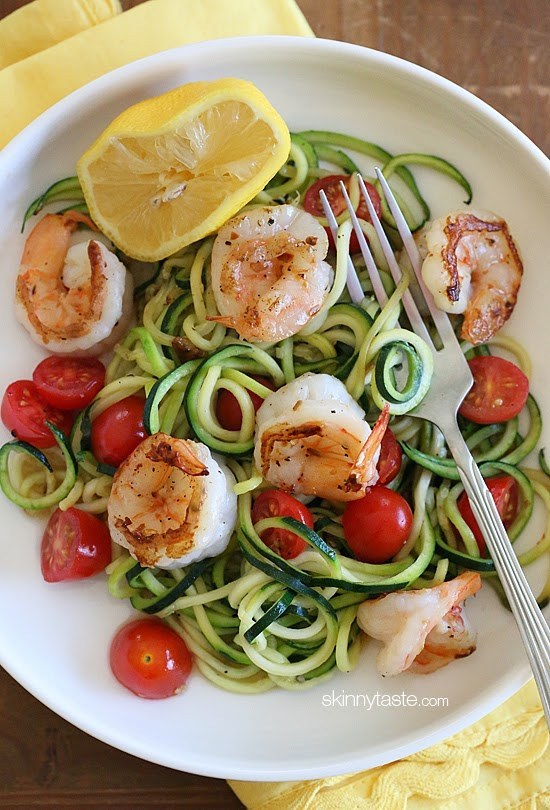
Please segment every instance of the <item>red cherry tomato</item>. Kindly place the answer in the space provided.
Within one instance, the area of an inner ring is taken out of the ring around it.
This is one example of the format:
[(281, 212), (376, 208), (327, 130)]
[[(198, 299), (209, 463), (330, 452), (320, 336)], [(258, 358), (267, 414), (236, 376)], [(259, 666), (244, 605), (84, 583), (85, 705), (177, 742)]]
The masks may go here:
[(369, 563), (383, 563), (393, 558), (404, 545), (410, 534), (413, 516), (409, 505), (401, 495), (386, 487), (377, 485), (367, 490), (363, 498), (347, 503), (342, 519), (345, 538), (351, 551), (358, 560)]
[(96, 516), (73, 507), (63, 511), (57, 508), (51, 516), (44, 533), (41, 545), (41, 568), (43, 577), (46, 582), (53, 582), (86, 578), (102, 571), (111, 561), (111, 539), (107, 525)]
[[(341, 180), (349, 190), (350, 175), (329, 175), (318, 180), (309, 187), (304, 195), (303, 206), (306, 211), (318, 217), (324, 217), (324, 211), (318, 193), (323, 190), (336, 217), (345, 210), (346, 206), (340, 187)], [(381, 201), (377, 190), (372, 184), (366, 183), (367, 190), (377, 215), (381, 216)], [(361, 198), (359, 205), (356, 210), (358, 217), (370, 222), (371, 220), (365, 201)], [(356, 235), (352, 232), (350, 240), (350, 252), (354, 253), (360, 250), (359, 244)], [(326, 228), (330, 244), (335, 247), (330, 229)]]
[(468, 362), (474, 378), (474, 383), (461, 405), (459, 411), (461, 415), (473, 422), (480, 424), (488, 424), (508, 421), (519, 413), (525, 405), (529, 391), (529, 381), (523, 372), (514, 364), (500, 357), (482, 355), (474, 357)]
[(402, 454), (401, 449), (391, 429), (387, 428), (382, 439), (379, 459), (377, 465), (378, 474), (379, 474), (378, 484), (384, 485), (392, 481), (398, 474), (401, 468), (402, 460)]
[(56, 442), (52, 433), (45, 423), (49, 420), (67, 434), (71, 431), (73, 420), (72, 414), (57, 409), (43, 401), (34, 383), (28, 380), (20, 380), (10, 384), (4, 394), (0, 411), (2, 421), (13, 436), (38, 448), (45, 449), (55, 446)]
[[(486, 484), (495, 502), (499, 514), (505, 527), (508, 528), (516, 517), (518, 510), (519, 492), (516, 480), (510, 476), (500, 476), (486, 479)], [(473, 533), (479, 548), (481, 556), (486, 556), (486, 545), (480, 529), (475, 518), (467, 495), (464, 491), (457, 500), (457, 505), (461, 515)]]
[[(252, 522), (256, 523), (263, 519), (273, 517), (291, 517), (312, 529), (314, 524), (312, 514), (306, 506), (292, 496), (276, 489), (269, 489), (260, 493), (254, 502), (252, 510)], [(276, 553), (284, 559), (292, 559), (304, 551), (308, 545), (303, 539), (289, 530), (273, 528), (263, 532), (261, 536), (262, 541)]]
[(96, 459), (100, 462), (117, 468), (133, 451), (147, 435), (143, 421), (144, 399), (138, 396), (130, 396), (114, 404), (101, 413), (92, 423), (91, 436), (92, 451)]
[[(215, 410), (217, 419), (222, 427), (228, 430), (240, 430), (242, 423), (242, 411), (235, 396), (229, 391), (225, 389), (220, 389), (217, 398)], [(271, 390), (275, 390), (275, 386), (271, 379), (254, 375), (250, 375), (253, 379), (269, 388)], [(256, 412), (263, 403), (263, 398), (249, 390), (249, 394)]]
[(75, 410), (84, 408), (90, 403), (103, 386), (105, 377), (105, 369), (102, 363), (96, 358), (87, 358), (52, 356), (45, 359), (38, 364), (33, 373), (33, 380), (43, 400), (51, 405), (63, 410)]
[(169, 697), (181, 691), (189, 676), (192, 666), (192, 657), (183, 639), (173, 630), (158, 619), (137, 619), (120, 628), (113, 639), (110, 649), (110, 663), (113, 674), (121, 684), (140, 697), (151, 699), (159, 699)]

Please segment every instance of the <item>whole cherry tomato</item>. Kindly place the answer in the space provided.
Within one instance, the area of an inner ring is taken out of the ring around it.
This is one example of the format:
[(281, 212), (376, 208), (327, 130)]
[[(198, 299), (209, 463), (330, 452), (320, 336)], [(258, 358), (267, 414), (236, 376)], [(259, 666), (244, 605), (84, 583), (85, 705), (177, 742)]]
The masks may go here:
[(384, 486), (377, 485), (366, 490), (365, 497), (347, 503), (342, 519), (345, 538), (354, 556), (361, 561), (371, 563), (383, 563), (393, 558), (404, 545), (410, 534), (413, 517), (409, 504), (400, 494)]
[(192, 657), (183, 639), (172, 629), (156, 618), (136, 619), (121, 627), (113, 639), (110, 649), (110, 663), (113, 674), (121, 684), (140, 697), (152, 699), (159, 699), (169, 697), (181, 691), (186, 683), (192, 668)]

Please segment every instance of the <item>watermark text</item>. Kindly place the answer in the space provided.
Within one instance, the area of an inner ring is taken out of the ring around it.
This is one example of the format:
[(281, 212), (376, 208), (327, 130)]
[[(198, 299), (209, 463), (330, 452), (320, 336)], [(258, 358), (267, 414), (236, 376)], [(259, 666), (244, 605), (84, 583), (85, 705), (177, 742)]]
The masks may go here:
[(332, 690), (322, 696), (322, 707), (360, 708), (370, 710), (374, 708), (416, 707), (439, 708), (449, 707), (449, 698), (442, 696), (421, 697), (403, 692), (395, 694), (389, 694), (377, 692), (373, 694), (361, 693), (350, 693), (342, 691)]

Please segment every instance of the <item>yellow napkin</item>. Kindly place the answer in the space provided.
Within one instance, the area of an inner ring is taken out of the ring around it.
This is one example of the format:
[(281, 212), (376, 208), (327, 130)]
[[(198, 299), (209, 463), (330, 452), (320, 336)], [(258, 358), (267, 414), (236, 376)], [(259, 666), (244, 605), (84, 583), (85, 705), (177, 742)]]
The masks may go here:
[[(193, 41), (245, 34), (283, 34), (312, 35), (311, 29), (293, 0), (151, 0), (120, 15), (119, 0), (36, 0), (0, 22), (0, 147), (51, 104), (76, 88), (114, 68), (144, 56)], [(441, 744), (395, 763), (357, 774), (307, 782), (279, 783), (230, 782), (231, 787), (248, 808), (271, 810), (436, 810), (550, 810), (550, 773), (549, 736), (536, 690), (532, 681), (505, 704), (474, 725)]]
[[(84, 84), (113, 69), (145, 56), (192, 42), (240, 35), (281, 34), (312, 35), (311, 29), (293, 0), (150, 0), (119, 15), (119, 3), (106, 0), (36, 0), (0, 22), (0, 55), (9, 52), (10, 42), (26, 40), (26, 54), (31, 53), (31, 38), (37, 35), (35, 52), (23, 59), (21, 50), (19, 60), (0, 71), (0, 148), (35, 117), (61, 98)], [(52, 32), (58, 25), (69, 32), (69, 37), (43, 50), (42, 28), (46, 17), (50, 20), (47, 28)], [(103, 4), (104, 17), (110, 12), (110, 18), (100, 21), (98, 11)], [(71, 27), (66, 29), (68, 17), (74, 18)], [(83, 30), (83, 23), (88, 16), (90, 26)], [(22, 33), (18, 26), (18, 16), (24, 28)], [(80, 30), (75, 21), (78, 17)]]
[(27, 4), (11, 14), (0, 22), (0, 69), (4, 68), (34, 54), (46, 49), (90, 27), (108, 19), (121, 11), (120, 0), (76, 0), (66, 3), (62, 0), (41, 0), (41, 2)]
[(255, 810), (505, 810), (550, 810), (550, 758), (548, 730), (536, 688), (533, 680), (500, 707), (475, 724), (440, 744), (388, 765), (349, 775), (311, 781), (280, 783), (229, 782), (231, 787), (246, 807)]

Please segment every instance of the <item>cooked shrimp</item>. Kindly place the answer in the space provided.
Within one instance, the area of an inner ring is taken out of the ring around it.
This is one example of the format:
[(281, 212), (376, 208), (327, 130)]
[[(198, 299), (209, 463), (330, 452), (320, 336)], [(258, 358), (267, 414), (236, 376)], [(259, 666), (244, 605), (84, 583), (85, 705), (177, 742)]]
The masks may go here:
[(130, 274), (118, 259), (92, 231), (78, 234), (80, 242), (71, 246), (71, 237), (78, 225), (82, 223), (95, 231), (95, 225), (86, 215), (73, 211), (62, 214), (48, 214), (37, 223), (27, 239), (16, 284), (16, 315), (35, 341), (54, 353), (100, 354), (115, 343), (127, 329), (132, 313), (133, 282)]
[(266, 480), (284, 491), (342, 501), (355, 500), (362, 497), (366, 488), (378, 480), (376, 467), (381, 443), (390, 416), (385, 410), (372, 430), (365, 419), (365, 412), (350, 395), (342, 382), (327, 374), (306, 373), (268, 396), (258, 411), (255, 444), (255, 463)]
[(226, 223), (219, 232), (213, 246), (211, 268), (213, 292), (220, 316), (211, 318), (237, 331), (241, 338), (254, 342), (275, 342), (295, 334), (320, 310), (328, 294), (333, 278), (332, 269), (324, 260), (328, 250), (328, 240), (325, 230), (312, 215), (291, 205), (279, 205), (249, 210)]
[(428, 634), (423, 650), (418, 654), (408, 671), (421, 674), (428, 674), (446, 665), (456, 658), (465, 657), (474, 652), (476, 648), (476, 635), (462, 606), (457, 604), (442, 618)]
[(392, 593), (377, 599), (365, 601), (358, 609), (357, 621), (362, 630), (368, 635), (383, 642), (384, 646), (377, 656), (377, 671), (384, 676), (394, 676), (406, 670), (417, 672), (431, 672), (459, 657), (464, 657), (475, 651), (475, 636), (467, 625), (462, 612), (461, 602), (481, 589), (481, 579), (478, 573), (465, 572), (454, 579), (430, 588)]
[(426, 231), (427, 254), (422, 267), (423, 278), (437, 305), (442, 310), (456, 314), (464, 314), (461, 336), (473, 344), (485, 343), (501, 328), (511, 315), (515, 306), (523, 272), (522, 262), (516, 245), (504, 220), (493, 213), (482, 211), (457, 211), (435, 220)]
[(206, 445), (190, 440), (183, 440), (159, 433), (144, 439), (116, 471), (108, 503), (108, 520), (112, 539), (127, 549), (143, 566), (156, 566), (167, 569), (181, 566), (222, 553), (229, 542), (237, 517), (237, 500), (233, 489), (234, 479), (225, 465), (214, 459)]

